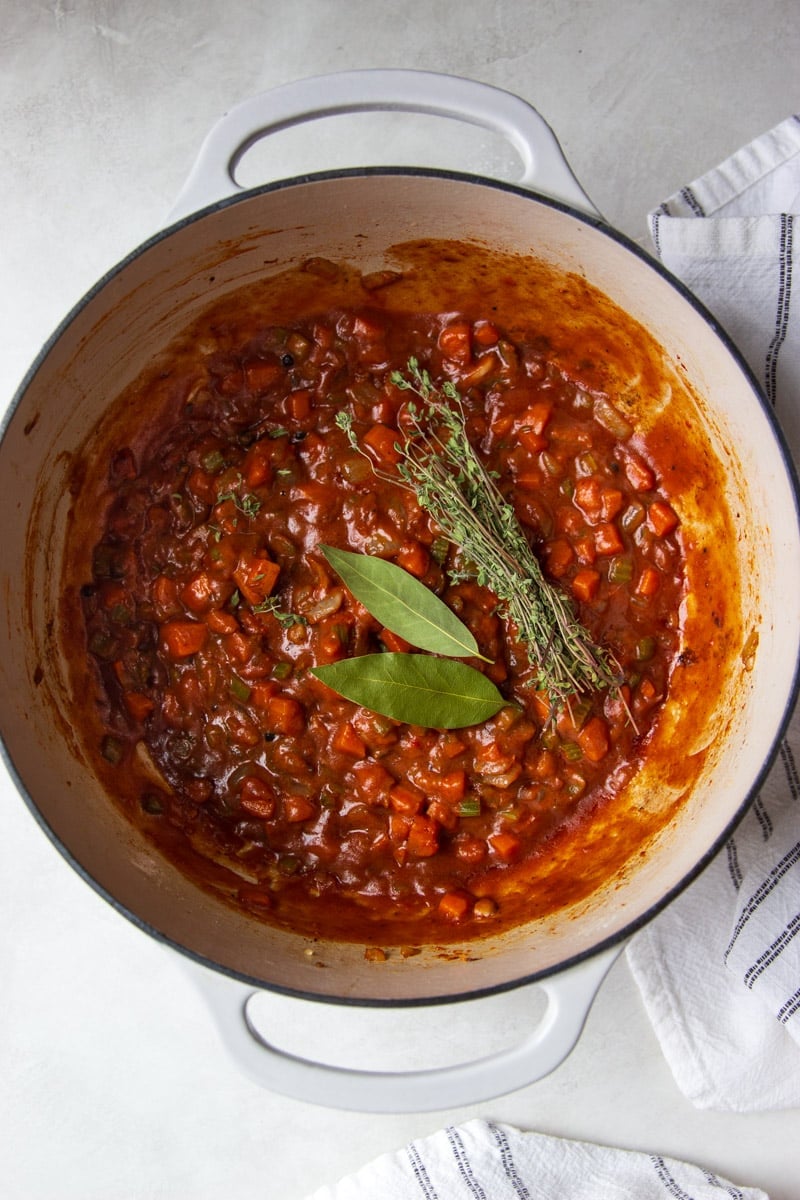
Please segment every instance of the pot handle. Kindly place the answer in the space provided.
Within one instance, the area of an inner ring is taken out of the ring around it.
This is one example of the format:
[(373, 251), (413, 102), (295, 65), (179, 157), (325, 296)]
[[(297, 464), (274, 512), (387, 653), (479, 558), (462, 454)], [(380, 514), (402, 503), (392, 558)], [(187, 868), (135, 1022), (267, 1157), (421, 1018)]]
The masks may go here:
[(600, 985), (622, 947), (616, 946), (531, 986), (543, 989), (548, 1003), (539, 1025), (519, 1044), (501, 1052), (454, 1066), (405, 1072), (384, 1072), (349, 1069), (308, 1060), (285, 1052), (268, 1042), (255, 1028), (248, 1015), (248, 1002), (258, 991), (252, 986), (195, 964), (192, 972), (217, 1024), (224, 1045), (244, 1075), (272, 1091), (308, 1103), (332, 1108), (373, 1113), (410, 1113), (462, 1107), (495, 1098), (536, 1082), (559, 1066), (574, 1048)]
[(218, 201), (245, 191), (235, 181), (236, 166), (249, 147), (261, 138), (279, 130), (327, 116), (368, 111), (407, 111), (453, 118), (495, 131), (506, 138), (520, 154), (524, 168), (520, 183), (596, 217), (598, 213), (572, 172), (555, 135), (540, 114), (522, 98), (487, 84), (441, 73), (398, 69), (369, 69), (336, 73), (299, 80), (256, 95), (232, 108), (212, 127), (169, 216), (170, 224)]

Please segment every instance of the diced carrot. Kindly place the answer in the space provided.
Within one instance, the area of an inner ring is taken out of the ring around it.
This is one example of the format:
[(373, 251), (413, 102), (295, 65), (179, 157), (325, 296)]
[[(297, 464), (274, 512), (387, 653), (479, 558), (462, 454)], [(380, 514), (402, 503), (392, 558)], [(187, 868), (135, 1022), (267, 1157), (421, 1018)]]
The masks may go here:
[(572, 590), (575, 597), (581, 602), (590, 602), (597, 594), (601, 577), (599, 572), (591, 568), (583, 568), (577, 572), (572, 581)]
[(164, 619), (176, 615), (180, 612), (180, 604), (178, 600), (178, 583), (173, 579), (163, 574), (156, 577), (152, 585), (151, 593), (153, 602), (159, 618)]
[(541, 401), (533, 404), (524, 411), (519, 419), (520, 431), (527, 430), (538, 435), (542, 435), (552, 415), (553, 406), (547, 402)]
[(547, 723), (551, 715), (551, 704), (550, 699), (546, 692), (538, 690), (531, 694), (531, 700), (533, 708), (538, 720), (543, 724)]
[(604, 719), (593, 715), (577, 733), (577, 742), (586, 758), (590, 761), (596, 763), (602, 760), (608, 752), (609, 748), (608, 729)]
[(441, 898), (438, 905), (438, 914), (448, 920), (459, 921), (463, 919), (471, 909), (472, 899), (466, 892), (460, 891), (446, 892)]
[(195, 621), (176, 619), (163, 623), (160, 632), (163, 646), (169, 657), (175, 660), (191, 656), (204, 647), (209, 631), (207, 625)]
[(399, 436), (394, 430), (384, 424), (374, 424), (364, 436), (363, 441), (376, 458), (392, 465), (400, 461), (401, 455), (395, 446)]
[(424, 794), (412, 785), (404, 784), (397, 784), (389, 791), (389, 801), (391, 808), (396, 812), (408, 816), (419, 814), (424, 802)]
[(409, 835), (412, 824), (412, 816), (397, 812), (391, 812), (389, 815), (389, 837), (395, 843), (405, 843)]
[(283, 813), (287, 821), (291, 823), (298, 823), (309, 819), (315, 815), (316, 811), (315, 805), (308, 797), (302, 796), (286, 796), (283, 801)]
[(265, 712), (267, 725), (270, 731), (287, 735), (296, 735), (302, 732), (305, 727), (305, 714), (302, 705), (292, 697), (278, 694), (268, 698)]
[(613, 523), (606, 523), (599, 526), (595, 531), (594, 537), (597, 554), (605, 556), (617, 554), (624, 550), (624, 544), (617, 528)]
[(238, 629), (231, 633), (224, 635), (224, 647), (227, 658), (232, 662), (241, 666), (249, 661), (257, 649), (257, 643), (255, 639), (247, 635), (242, 630)]
[(466, 748), (465, 743), (453, 733), (445, 733), (439, 738), (438, 749), (440, 754), (443, 759), (448, 760), (454, 758), (463, 753)]
[(576, 482), (573, 497), (574, 503), (584, 514), (590, 523), (595, 524), (601, 520), (602, 504), (602, 487), (600, 479), (595, 475), (580, 477)]
[(223, 635), (231, 634), (237, 632), (239, 628), (239, 624), (236, 617), (233, 614), (220, 609), (213, 609), (206, 615), (206, 623), (212, 632)]
[(425, 813), (432, 819), (436, 821), (444, 828), (450, 831), (455, 830), (458, 826), (459, 818), (458, 813), (452, 804), (442, 799), (437, 798), (429, 802)]
[(542, 780), (550, 779), (554, 777), (556, 772), (556, 758), (552, 751), (543, 747), (538, 753), (535, 760), (533, 768), (533, 773), (536, 778)]
[(186, 487), (188, 492), (204, 504), (213, 504), (216, 499), (216, 480), (213, 475), (197, 467), (189, 475), (186, 481)]
[(395, 556), (395, 563), (411, 574), (418, 578), (424, 577), (428, 570), (430, 563), (430, 556), (428, 550), (418, 540), (405, 544)]
[(579, 562), (584, 565), (590, 565), (595, 562), (597, 554), (595, 543), (593, 536), (589, 535), (577, 539), (573, 544), (576, 556)]
[(582, 513), (570, 505), (562, 505), (557, 508), (555, 515), (555, 527), (558, 532), (573, 538), (580, 536), (585, 528), (585, 521)]
[(398, 635), (387, 629), (382, 629), (379, 636), (382, 643), (387, 650), (394, 652), (400, 652), (404, 653), (411, 649), (411, 645), (407, 641)]
[(607, 522), (613, 521), (622, 509), (624, 501), (623, 493), (619, 489), (609, 488), (604, 488), (601, 493), (601, 502), (600, 507), (602, 519)]
[(668, 503), (656, 500), (648, 506), (647, 521), (652, 531), (659, 537), (664, 537), (675, 529), (679, 522), (676, 514)]
[(536, 433), (533, 429), (522, 427), (517, 431), (517, 439), (527, 452), (531, 454), (536, 454), (545, 449), (548, 444), (548, 440), (542, 434)]
[(154, 707), (154, 703), (152, 699), (144, 694), (136, 692), (126, 692), (124, 697), (126, 706), (133, 719), (140, 722), (145, 720), (147, 716), (151, 713)]
[(470, 324), (466, 321), (456, 321), (442, 328), (438, 340), (439, 348), (445, 356), (462, 366), (468, 365), (472, 356), (472, 332)]
[(288, 394), (285, 403), (285, 411), (287, 416), (292, 420), (301, 421), (310, 416), (311, 410), (311, 392), (307, 389), (298, 389)]
[(182, 587), (180, 591), (180, 598), (184, 606), (191, 612), (198, 615), (208, 612), (213, 606), (218, 593), (215, 579), (207, 571), (197, 571), (192, 574)]
[(268, 389), (284, 377), (284, 373), (276, 358), (270, 359), (254, 359), (244, 364), (244, 370), (247, 387), (249, 391), (264, 391)]
[(121, 583), (108, 581), (102, 584), (99, 593), (100, 598), (105, 608), (110, 609), (127, 605), (129, 599), (127, 591)]
[(254, 443), (249, 449), (242, 464), (242, 474), (246, 484), (250, 489), (269, 483), (272, 477), (272, 471), (271, 448), (265, 440), (261, 440)]
[(630, 454), (625, 456), (624, 465), (624, 470), (629, 483), (635, 491), (640, 492), (651, 490), (655, 485), (655, 478), (652, 469), (636, 455)]
[(262, 604), (271, 593), (280, 573), (280, 566), (269, 558), (252, 555), (241, 555), (233, 574), (233, 579), (244, 598), (252, 605)]
[(366, 754), (366, 745), (350, 722), (343, 722), (337, 728), (331, 743), (334, 751), (344, 753), (360, 758)]
[(484, 347), (496, 344), (499, 338), (499, 332), (496, 326), (492, 322), (486, 321), (478, 321), (473, 328), (473, 337), (476, 343)]
[(485, 840), (466, 834), (460, 834), (454, 839), (453, 846), (456, 856), (464, 862), (474, 865), (483, 861), (487, 854), (487, 845)]
[(269, 819), (274, 815), (276, 807), (275, 795), (270, 785), (256, 776), (246, 776), (242, 781), (239, 793), (240, 805), (247, 813), (262, 819)]
[(509, 863), (515, 861), (519, 857), (521, 850), (521, 843), (519, 837), (507, 832), (500, 832), (489, 836), (488, 841), (490, 845), (497, 855), (504, 861)]
[(386, 336), (386, 325), (379, 317), (361, 313), (354, 318), (353, 325), (353, 335), (357, 340), (365, 342), (373, 342)]
[(439, 848), (439, 826), (437, 822), (423, 815), (416, 815), (411, 820), (411, 824), (408, 835), (407, 846), (409, 853), (417, 857), (430, 857), (437, 853)]
[(252, 706), (260, 710), (266, 710), (270, 701), (280, 690), (280, 684), (275, 680), (257, 681), (252, 685), (249, 698)]
[(388, 797), (396, 782), (394, 776), (378, 762), (365, 761), (357, 764), (353, 767), (353, 772), (360, 797), (371, 804), (386, 803)]
[(649, 566), (645, 566), (642, 570), (634, 589), (636, 595), (644, 597), (652, 597), (657, 593), (660, 587), (660, 573), (655, 567)]
[(548, 571), (555, 578), (560, 578), (565, 574), (573, 560), (574, 554), (571, 545), (565, 539), (557, 539), (546, 544), (545, 549), (545, 554)]
[(416, 782), (426, 793), (431, 798), (439, 798), (453, 803), (463, 799), (466, 791), (466, 774), (464, 770), (455, 770), (450, 772), (440, 773), (429, 771), (420, 772), (416, 778)]

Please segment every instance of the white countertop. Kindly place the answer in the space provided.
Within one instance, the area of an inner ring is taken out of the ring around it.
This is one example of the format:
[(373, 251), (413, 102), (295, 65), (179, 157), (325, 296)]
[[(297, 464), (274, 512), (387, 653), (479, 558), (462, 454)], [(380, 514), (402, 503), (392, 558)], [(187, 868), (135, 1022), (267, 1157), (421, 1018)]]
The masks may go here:
[[(690, 2), (463, 0), (457, 5), (433, 0), (299, 0), (281, 6), (264, 0), (61, 0), (48, 4), (0, 0), (0, 306), (0, 407), (5, 407), (43, 341), (97, 277), (162, 224), (207, 131), (222, 112), (257, 91), (301, 77), (350, 67), (403, 66), (452, 72), (506, 87), (534, 103), (556, 131), (579, 180), (609, 222), (645, 246), (647, 210), (796, 109), (800, 32), (794, 0)], [(623, 958), (611, 968), (575, 1052), (549, 1078), (492, 1102), (447, 1112), (367, 1117), (282, 1098), (242, 1078), (225, 1054), (205, 1006), (178, 956), (147, 938), (96, 896), (47, 842), (0, 767), (0, 1190), (11, 1200), (47, 1198), (294, 1200), (409, 1139), (477, 1114), (529, 1129), (687, 1159), (784, 1200), (800, 1190), (800, 1113), (736, 1115), (697, 1111), (681, 1096), (666, 1066)], [(319, 167), (354, 165), (381, 145), (381, 136), (342, 128), (283, 136), (271, 163), (254, 158), (247, 170), (284, 176)], [(276, 1000), (272, 1022), (309, 1021), (379, 1065), (395, 1038), (384, 1014), (325, 1007), (323, 1017)], [(462, 138), (405, 155), (405, 160), (487, 172), (503, 160), (494, 146)], [(491, 1022), (518, 1030), (527, 996), (520, 992), (493, 1003)], [(411, 1065), (424, 1065), (432, 1031), (403, 1015)], [(446, 1017), (451, 1038), (475, 1031), (474, 1016), (454, 1005)]]

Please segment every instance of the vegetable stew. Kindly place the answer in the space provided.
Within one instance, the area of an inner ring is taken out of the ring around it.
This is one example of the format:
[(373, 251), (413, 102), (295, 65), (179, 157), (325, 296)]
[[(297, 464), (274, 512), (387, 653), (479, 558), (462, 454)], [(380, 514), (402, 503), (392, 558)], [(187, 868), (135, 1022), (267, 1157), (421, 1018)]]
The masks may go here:
[[(262, 319), (256, 307), (238, 325), (213, 316), (192, 335), (172, 366), (140, 382), (136, 401), (149, 419), (108, 454), (102, 498), (94, 505), (91, 567), (80, 588), (80, 631), (101, 696), (99, 750), (105, 771), (151, 838), (181, 864), (214, 863), (214, 887), (259, 918), (346, 940), (430, 942), (469, 938), (544, 913), (597, 885), (594, 868), (571, 872), (569, 848), (582, 829), (600, 827), (644, 761), (676, 672), (696, 665), (699, 648), (685, 643), (681, 620), (688, 593), (687, 548), (675, 486), (676, 448), (642, 430), (637, 407), (625, 394), (609, 392), (586, 362), (568, 365), (535, 325), (504, 323), (478, 293), (458, 310), (408, 311), (385, 302), (398, 276), (384, 272), (363, 279), (360, 305), (287, 306), (286, 320)], [(552, 704), (516, 626), (476, 567), (396, 477), (410, 397), (391, 376), (415, 358), (435, 383), (457, 388), (469, 441), (512, 509), (546, 576), (615, 668), (613, 686), (576, 692), (564, 706)], [(496, 685), (506, 703), (490, 719), (445, 729), (401, 722), (338, 695), (312, 669), (369, 654), (403, 655), (415, 650), (354, 598), (322, 550), (329, 546), (392, 562), (437, 595), (471, 632), (481, 654), (463, 661)], [(338, 264), (311, 261), (305, 279), (335, 281)]]

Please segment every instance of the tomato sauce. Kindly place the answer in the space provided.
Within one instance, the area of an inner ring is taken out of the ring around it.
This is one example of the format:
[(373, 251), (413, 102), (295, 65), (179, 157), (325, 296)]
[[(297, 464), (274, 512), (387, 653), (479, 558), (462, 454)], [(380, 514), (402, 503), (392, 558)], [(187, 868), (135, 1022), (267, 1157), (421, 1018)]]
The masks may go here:
[[(213, 319), (172, 371), (138, 385), (148, 425), (108, 455), (105, 505), (97, 504), (91, 568), (79, 595), (86, 647), (101, 682), (104, 765), (131, 789), (135, 818), (167, 853), (186, 863), (193, 856), (222, 866), (226, 898), (265, 919), (351, 940), (414, 936), (420, 942), (472, 937), (546, 911), (561, 893), (537, 895), (529, 881), (548, 873), (577, 829), (596, 821), (639, 769), (677, 667), (689, 665), (693, 654), (682, 644), (679, 616), (687, 588), (684, 536), (657, 441), (650, 445), (623, 401), (559, 360), (546, 336), (500, 323), (491, 306), (432, 312), (391, 311), (378, 297), (394, 277), (374, 277), (362, 304), (259, 322), (256, 314), (239, 340)], [(436, 381), (451, 380), (463, 398), (470, 440), (510, 501), (549, 579), (569, 595), (578, 617), (619, 666), (619, 687), (579, 696), (554, 718), (525, 652), (492, 592), (469, 578), (469, 565), (409, 493), (390, 481), (405, 396), (389, 378), (413, 355)], [(319, 549), (326, 544), (391, 560), (433, 589), (471, 629), (487, 662), (474, 660), (506, 696), (509, 705), (482, 725), (444, 731), (403, 725), (344, 700), (311, 674), (312, 667), (367, 653), (411, 649), (354, 600)], [(346, 412), (363, 452), (354, 451), (336, 420)], [(337, 271), (333, 264), (315, 263), (311, 276)]]

